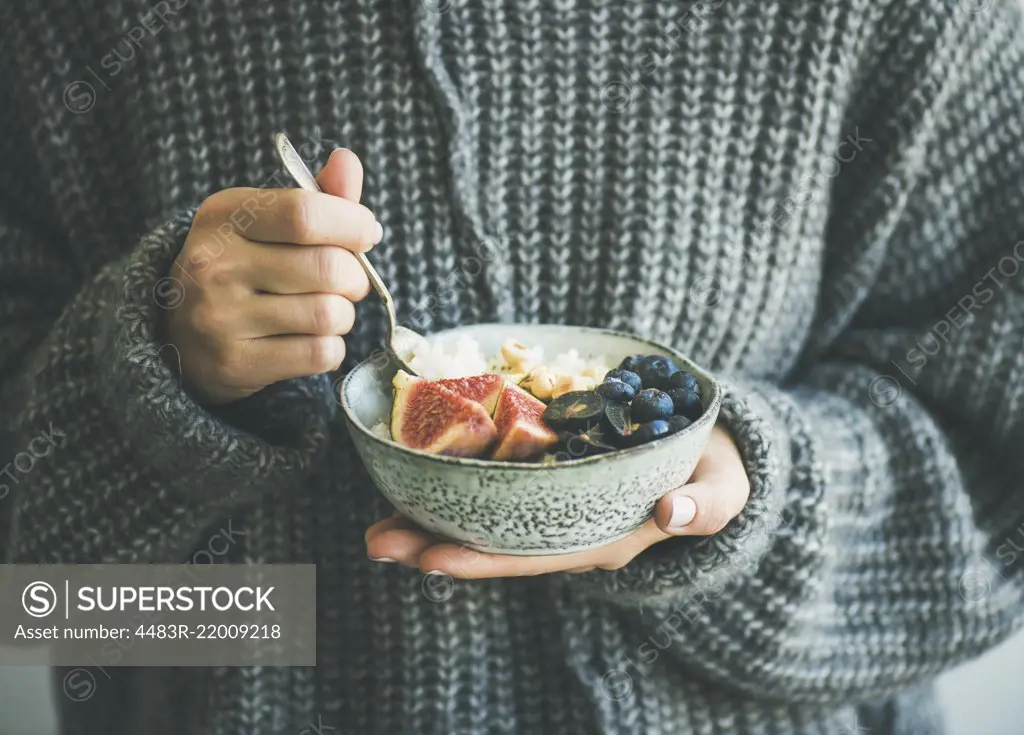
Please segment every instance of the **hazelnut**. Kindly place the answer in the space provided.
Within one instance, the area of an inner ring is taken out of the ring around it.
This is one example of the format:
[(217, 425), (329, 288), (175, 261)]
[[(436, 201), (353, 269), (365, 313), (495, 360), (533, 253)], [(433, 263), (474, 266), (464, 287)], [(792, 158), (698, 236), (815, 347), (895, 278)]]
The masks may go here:
[(543, 366), (532, 371), (524, 382), (523, 387), (527, 388), (536, 398), (543, 400), (548, 400), (554, 397), (553, 393), (556, 383), (560, 378), (547, 368)]
[(538, 360), (538, 351), (530, 349), (520, 342), (511, 338), (505, 342), (500, 349), (503, 357), (513, 371), (511, 372), (527, 372), (537, 364)]

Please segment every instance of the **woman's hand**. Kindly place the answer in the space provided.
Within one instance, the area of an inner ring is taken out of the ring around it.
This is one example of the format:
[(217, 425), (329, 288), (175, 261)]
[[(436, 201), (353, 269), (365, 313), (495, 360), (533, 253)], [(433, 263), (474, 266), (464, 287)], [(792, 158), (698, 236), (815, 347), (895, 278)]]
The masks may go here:
[(181, 283), (173, 305), (167, 306), (166, 334), (179, 353), (183, 384), (202, 401), (213, 405), (240, 399), (281, 380), (318, 374), (338, 368), (346, 354), (344, 338), (354, 323), (354, 303), (366, 296), (371, 285), (352, 252), (365, 252), (382, 239), (382, 229), (371, 211), (359, 204), (363, 177), (362, 166), (353, 152), (343, 149), (334, 151), (318, 178), (325, 193), (312, 193), (297, 189), (227, 189), (210, 196), (199, 208), (186, 241), (169, 275)]
[(366, 532), (367, 555), (375, 561), (394, 561), (428, 572), (434, 572), (467, 579), (535, 575), (556, 572), (583, 572), (598, 569), (612, 570), (622, 568), (651, 545), (675, 536), (701, 536), (713, 534), (724, 528), (745, 507), (750, 491), (750, 485), (739, 453), (731, 438), (723, 429), (715, 427), (707, 447), (688, 484), (665, 495), (656, 506), (654, 516), (629, 537), (600, 548), (565, 555), (528, 557), (483, 553), (449, 542), (445, 542), (419, 529), (407, 519), (397, 515), (374, 524)]

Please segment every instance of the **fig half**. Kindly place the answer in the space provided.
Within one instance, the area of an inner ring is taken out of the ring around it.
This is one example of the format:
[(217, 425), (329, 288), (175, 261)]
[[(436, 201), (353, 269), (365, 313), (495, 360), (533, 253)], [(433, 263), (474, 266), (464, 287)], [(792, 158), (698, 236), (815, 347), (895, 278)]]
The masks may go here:
[(394, 440), (407, 447), (437, 454), (464, 457), (479, 457), (486, 452), (498, 436), (498, 431), (486, 408), (481, 404), (460, 395), (434, 382), (413, 376), (400, 370), (392, 380), (395, 391), (391, 420), (391, 433)]
[(494, 460), (515, 461), (528, 460), (546, 451), (558, 442), (558, 435), (544, 423), (543, 416), (546, 407), (544, 403), (513, 383), (505, 381), (493, 416), (499, 437), (497, 446), (492, 456)]
[(506, 379), (505, 376), (494, 374), (484, 374), (475, 376), (451, 379), (443, 379), (434, 382), (442, 387), (452, 391), (459, 395), (482, 405), (490, 416), (494, 414), (498, 398), (503, 388)]

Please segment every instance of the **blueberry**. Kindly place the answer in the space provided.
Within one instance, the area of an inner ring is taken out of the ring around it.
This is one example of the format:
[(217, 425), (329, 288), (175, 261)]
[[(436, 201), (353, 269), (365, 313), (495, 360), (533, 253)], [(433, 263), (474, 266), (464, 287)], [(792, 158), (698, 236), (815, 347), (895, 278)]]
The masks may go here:
[(686, 417), (691, 421), (698, 419), (703, 412), (703, 409), (699, 395), (691, 391), (683, 389), (673, 389), (667, 393), (673, 405), (673, 412), (677, 415)]
[(633, 431), (630, 440), (631, 445), (636, 445), (643, 444), (668, 435), (671, 431), (668, 421), (658, 419), (641, 425)]
[(642, 423), (662, 419), (666, 419), (673, 414), (674, 408), (673, 400), (669, 395), (658, 389), (648, 388), (638, 394), (631, 404), (633, 420)]
[(666, 390), (677, 389), (687, 390), (694, 393), (700, 398), (701, 392), (700, 385), (696, 377), (692, 374), (681, 371), (670, 376)]
[(643, 388), (642, 382), (639, 375), (634, 372), (620, 368), (608, 372), (603, 379), (607, 381), (615, 379), (631, 386), (636, 394)]
[(652, 355), (645, 358), (639, 367), (637, 372), (645, 388), (655, 388), (662, 389), (668, 387), (668, 382), (671, 376), (680, 370), (669, 358), (657, 355)]
[(674, 415), (668, 419), (669, 431), (670, 434), (674, 434), (690, 426), (692, 422), (684, 416), (680, 415)]
[(618, 369), (631, 372), (635, 374), (638, 370), (639, 366), (646, 356), (642, 355), (634, 355), (624, 358), (618, 367)]
[(628, 403), (635, 397), (636, 391), (631, 385), (616, 379), (607, 379), (596, 388), (596, 392), (601, 395), (607, 400)]

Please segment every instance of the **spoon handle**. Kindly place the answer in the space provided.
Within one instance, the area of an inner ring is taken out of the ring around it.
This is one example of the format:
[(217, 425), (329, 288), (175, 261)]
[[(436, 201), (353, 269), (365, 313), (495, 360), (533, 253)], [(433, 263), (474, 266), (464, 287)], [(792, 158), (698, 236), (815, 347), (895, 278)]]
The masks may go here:
[[(279, 132), (275, 134), (275, 148), (284, 167), (298, 186), (307, 191), (322, 193), (322, 189), (289, 140), (284, 134)], [(392, 296), (376, 270), (363, 252), (353, 252), (353, 254), (366, 273), (371, 284), (383, 302), (387, 315), (390, 333), (393, 333), (397, 321)]]

